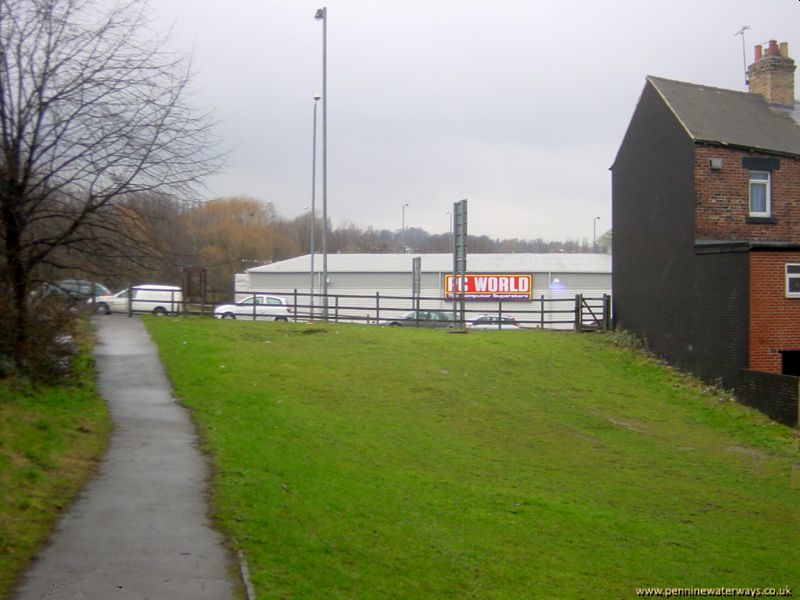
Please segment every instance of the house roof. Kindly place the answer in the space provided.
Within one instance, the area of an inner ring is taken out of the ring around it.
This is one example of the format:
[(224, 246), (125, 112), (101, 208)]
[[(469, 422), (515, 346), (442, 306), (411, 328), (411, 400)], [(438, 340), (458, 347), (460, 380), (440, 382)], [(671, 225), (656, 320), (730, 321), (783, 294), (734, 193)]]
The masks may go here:
[(647, 81), (653, 86), (694, 141), (721, 144), (791, 155), (800, 156), (800, 102), (792, 108), (772, 106), (760, 95), (746, 92), (736, 91), (648, 76)]
[[(563, 273), (611, 273), (611, 256), (606, 254), (576, 254), (554, 253), (549, 254), (519, 253), (512, 254), (493, 253), (489, 254), (467, 254), (467, 270), (472, 273), (554, 272)], [(328, 254), (328, 271), (336, 273), (410, 273), (412, 269), (412, 258), (420, 256), (422, 272), (451, 272), (453, 268), (453, 254), (365, 254)], [(248, 269), (247, 273), (308, 273), (310, 265), (310, 254), (282, 261)], [(322, 255), (315, 255), (315, 271), (322, 271)]]

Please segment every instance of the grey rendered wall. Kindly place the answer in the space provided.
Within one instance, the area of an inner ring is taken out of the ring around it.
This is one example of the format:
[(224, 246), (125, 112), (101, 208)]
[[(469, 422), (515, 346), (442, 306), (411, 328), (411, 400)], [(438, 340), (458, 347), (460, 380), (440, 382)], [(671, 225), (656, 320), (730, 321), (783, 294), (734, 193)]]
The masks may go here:
[(749, 253), (745, 251), (729, 251), (725, 252), (698, 253), (696, 259), (693, 325), (694, 341), (691, 349), (693, 372), (707, 381), (714, 382), (718, 380), (729, 390), (736, 385), (740, 371), (748, 366), (749, 318)]
[(645, 340), (653, 351), (679, 366), (691, 367), (693, 319), (691, 309), (693, 290), (694, 252), (693, 225), (694, 213), (693, 144), (680, 124), (655, 90), (647, 83), (633, 116), (612, 170), (613, 261), (612, 282), (613, 311), (618, 325)]

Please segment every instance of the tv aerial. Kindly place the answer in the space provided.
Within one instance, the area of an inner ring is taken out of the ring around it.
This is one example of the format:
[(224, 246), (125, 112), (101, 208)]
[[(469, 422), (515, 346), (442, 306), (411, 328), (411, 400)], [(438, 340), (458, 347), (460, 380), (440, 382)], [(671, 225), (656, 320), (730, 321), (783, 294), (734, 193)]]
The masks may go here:
[(733, 36), (741, 35), (742, 41), (742, 50), (743, 64), (745, 76), (745, 85), (747, 86), (749, 85), (749, 81), (747, 77), (747, 68), (745, 52), (745, 31), (750, 29), (750, 25), (745, 25)]

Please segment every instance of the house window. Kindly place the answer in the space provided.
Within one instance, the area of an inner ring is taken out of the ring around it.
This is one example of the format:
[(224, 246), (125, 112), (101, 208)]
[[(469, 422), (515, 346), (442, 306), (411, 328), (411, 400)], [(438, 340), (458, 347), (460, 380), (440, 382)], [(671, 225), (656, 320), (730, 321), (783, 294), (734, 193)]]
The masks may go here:
[(750, 216), (759, 217), (769, 217), (771, 208), (770, 205), (770, 171), (750, 171), (749, 184), (749, 194)]
[(786, 297), (800, 297), (800, 264), (786, 264)]

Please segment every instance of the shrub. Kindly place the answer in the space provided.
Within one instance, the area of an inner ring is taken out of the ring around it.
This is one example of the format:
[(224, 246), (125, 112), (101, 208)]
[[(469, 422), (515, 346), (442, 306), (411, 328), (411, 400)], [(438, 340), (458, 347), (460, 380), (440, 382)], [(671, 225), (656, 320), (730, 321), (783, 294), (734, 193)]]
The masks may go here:
[(0, 379), (15, 375), (23, 375), (37, 381), (53, 383), (63, 379), (69, 372), (71, 363), (77, 351), (75, 340), (76, 328), (79, 312), (56, 299), (48, 298), (31, 300), (26, 333), (22, 348), (16, 353), (14, 347), (16, 330), (15, 311), (9, 294), (0, 292)]

